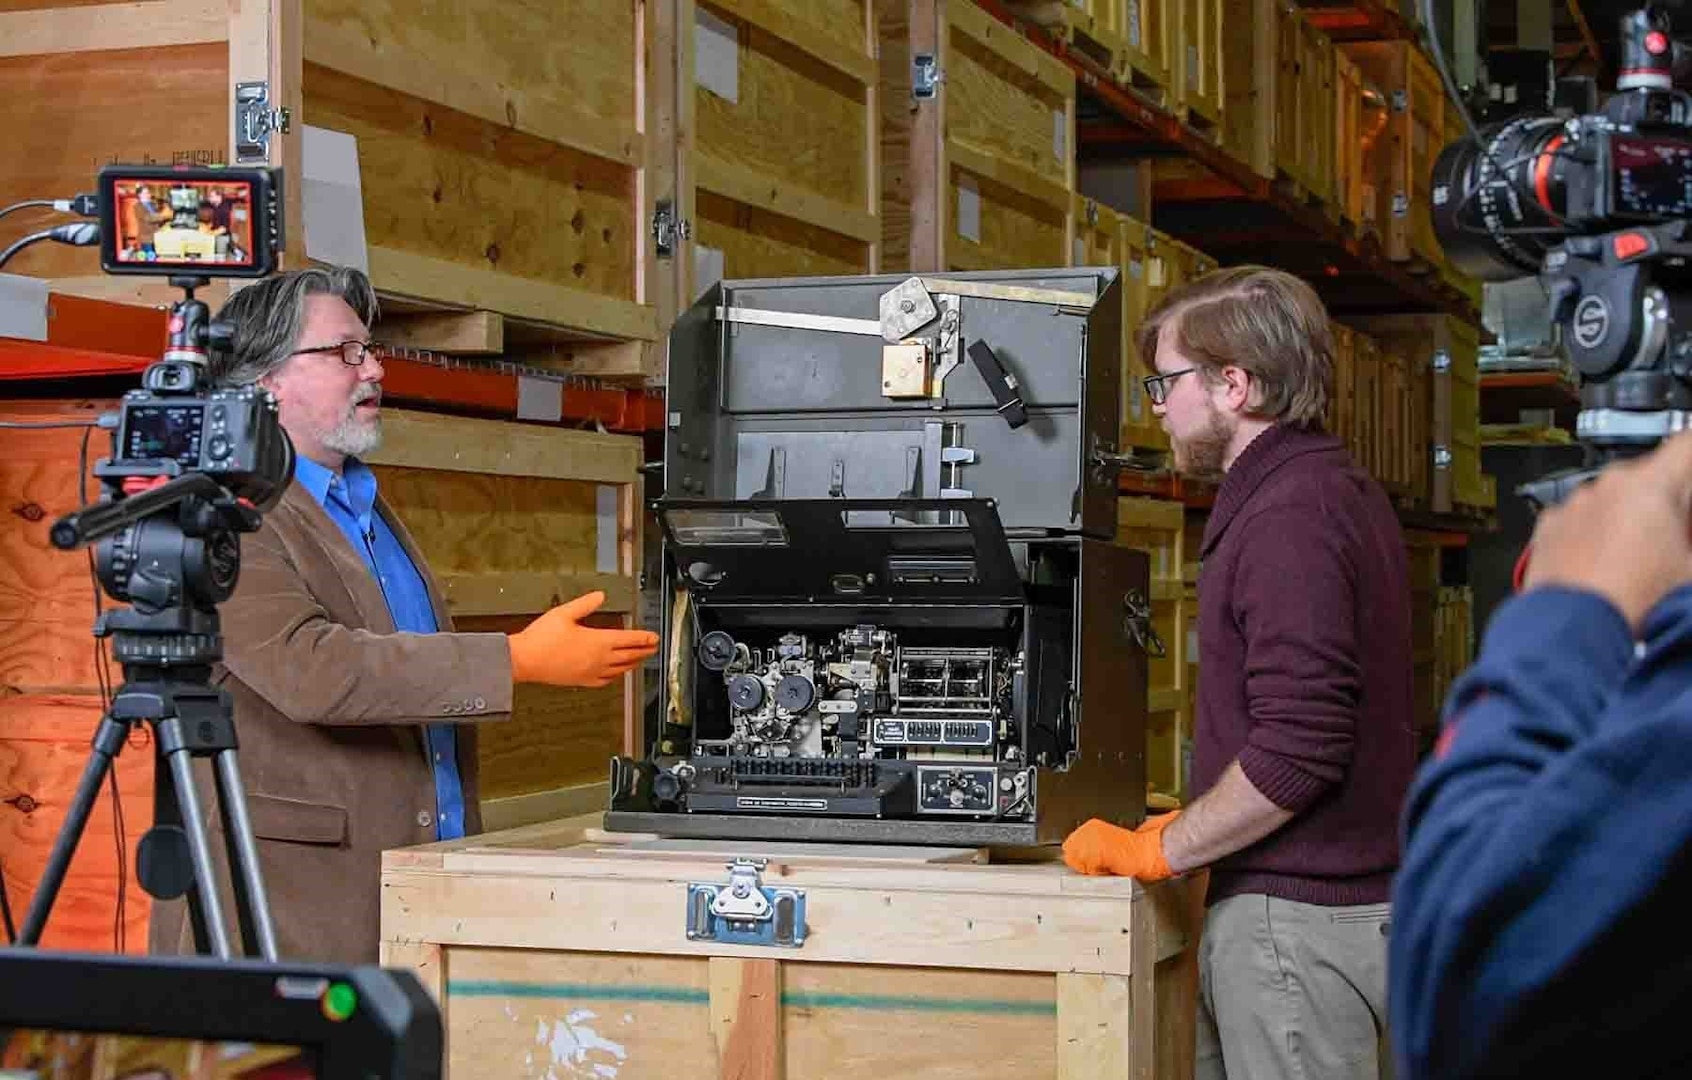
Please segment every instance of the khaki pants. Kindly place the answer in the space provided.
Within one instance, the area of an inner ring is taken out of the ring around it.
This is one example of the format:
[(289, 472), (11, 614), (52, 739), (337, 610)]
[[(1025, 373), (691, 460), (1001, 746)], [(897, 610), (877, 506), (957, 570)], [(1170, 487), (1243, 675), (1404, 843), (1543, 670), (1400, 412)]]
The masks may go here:
[(1200, 990), (1197, 1014), (1196, 1080), (1264, 1080), (1268, 1078), (1375, 1080), (1392, 1076), (1386, 1030), (1386, 966), (1390, 904), (1325, 907), (1254, 894), (1227, 897), (1207, 910), (1199, 951)]

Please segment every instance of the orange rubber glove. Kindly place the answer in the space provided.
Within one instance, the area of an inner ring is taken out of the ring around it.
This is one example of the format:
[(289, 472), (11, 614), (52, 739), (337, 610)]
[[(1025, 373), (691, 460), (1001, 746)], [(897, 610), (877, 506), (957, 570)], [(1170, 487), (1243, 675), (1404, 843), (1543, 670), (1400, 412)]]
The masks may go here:
[(581, 620), (596, 611), (605, 601), (605, 593), (596, 590), (551, 609), (509, 638), (513, 681), (585, 688), (603, 687), (632, 669), (656, 651), (660, 640), (652, 631), (596, 628), (579, 625)]
[(1180, 814), (1178, 810), (1147, 819), (1133, 831), (1094, 818), (1075, 829), (1063, 843), (1064, 860), (1070, 868), (1082, 874), (1128, 876), (1143, 882), (1155, 882), (1174, 876), (1163, 854), (1161, 835), (1164, 828)]

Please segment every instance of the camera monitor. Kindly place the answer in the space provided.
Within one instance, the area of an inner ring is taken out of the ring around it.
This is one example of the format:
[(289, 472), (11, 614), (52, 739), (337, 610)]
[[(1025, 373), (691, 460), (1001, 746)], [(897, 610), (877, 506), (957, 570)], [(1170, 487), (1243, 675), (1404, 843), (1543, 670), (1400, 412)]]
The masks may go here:
[(98, 185), (101, 213), (101, 263), (106, 273), (161, 275), (185, 273), (209, 277), (262, 277), (274, 270), (276, 251), (280, 244), (279, 185), (271, 170), (204, 167), (108, 166), (101, 170)]
[(442, 1074), (441, 1014), (411, 972), (308, 964), (270, 964), (252, 960), (221, 962), (201, 957), (145, 958), (45, 952), (33, 949), (0, 949), (0, 1080), (376, 1080), (434, 1080)]

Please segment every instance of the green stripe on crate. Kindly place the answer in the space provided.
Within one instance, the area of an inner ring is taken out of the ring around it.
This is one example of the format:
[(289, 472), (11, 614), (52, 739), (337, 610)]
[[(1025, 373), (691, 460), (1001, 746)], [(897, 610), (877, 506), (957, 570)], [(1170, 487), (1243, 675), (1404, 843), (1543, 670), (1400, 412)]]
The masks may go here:
[(447, 985), (448, 996), (474, 997), (555, 998), (655, 1002), (705, 1005), (709, 999), (707, 990), (681, 987), (631, 984), (533, 983), (503, 981), (449, 981)]
[[(873, 1011), (907, 1011), (936, 1013), (1056, 1016), (1055, 1001), (924, 997), (920, 996), (783, 991), (783, 1006), (821, 1010), (846, 1009)], [(654, 1002), (705, 1006), (710, 1001), (707, 990), (681, 987), (631, 984), (539, 983), (503, 981), (448, 981), (448, 997), (500, 997)]]

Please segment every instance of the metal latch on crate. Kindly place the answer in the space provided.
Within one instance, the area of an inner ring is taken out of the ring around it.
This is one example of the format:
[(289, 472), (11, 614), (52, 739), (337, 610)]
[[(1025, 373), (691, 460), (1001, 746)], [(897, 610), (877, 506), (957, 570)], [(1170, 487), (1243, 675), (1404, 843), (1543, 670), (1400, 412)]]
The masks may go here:
[(943, 80), (936, 55), (931, 53), (916, 53), (912, 59), (912, 95), (914, 99), (924, 100), (936, 97), (939, 85)]
[(804, 891), (785, 886), (766, 886), (760, 878), (768, 860), (737, 858), (728, 864), (728, 883), (689, 882), (687, 896), (686, 935), (689, 940), (708, 940), (726, 944), (801, 947), (807, 934)]
[(236, 160), (238, 164), (268, 160), (271, 133), (286, 134), (290, 130), (291, 114), (287, 108), (271, 108), (268, 82), (259, 81), (237, 83), (235, 91)]

